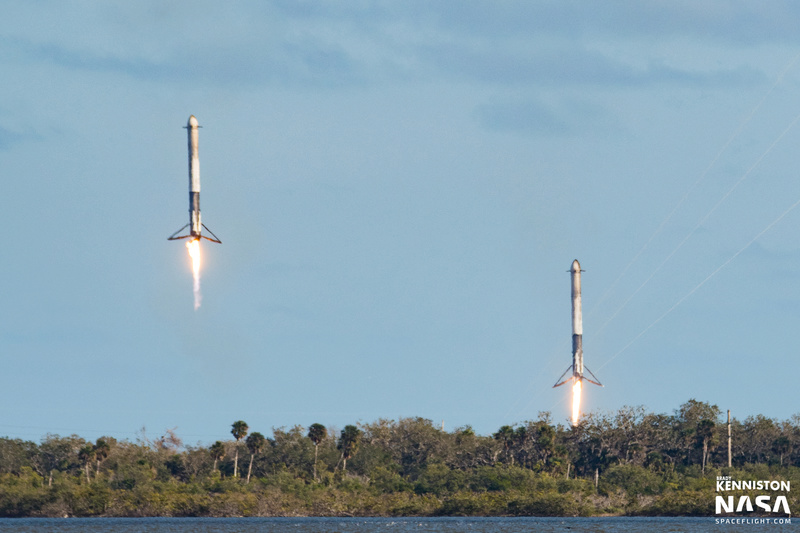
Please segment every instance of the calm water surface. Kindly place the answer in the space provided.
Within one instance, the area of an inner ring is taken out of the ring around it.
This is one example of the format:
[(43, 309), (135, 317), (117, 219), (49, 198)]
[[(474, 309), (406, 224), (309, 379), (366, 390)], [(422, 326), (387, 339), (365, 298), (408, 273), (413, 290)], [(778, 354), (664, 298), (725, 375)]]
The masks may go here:
[(463, 532), (474, 533), (551, 532), (588, 533), (621, 532), (680, 532), (695, 533), (725, 531), (800, 531), (800, 518), (796, 519), (797, 524), (763, 524), (759, 523), (727, 524), (716, 524), (714, 518), (616, 518), (355, 518), (78, 518), (56, 519), (0, 519), (0, 532), (22, 532), (41, 533), (45, 532), (84, 533), (103, 532), (126, 533), (151, 532), (182, 533), (231, 533), (246, 532), (313, 533), (379, 532), (392, 533), (448, 533)]

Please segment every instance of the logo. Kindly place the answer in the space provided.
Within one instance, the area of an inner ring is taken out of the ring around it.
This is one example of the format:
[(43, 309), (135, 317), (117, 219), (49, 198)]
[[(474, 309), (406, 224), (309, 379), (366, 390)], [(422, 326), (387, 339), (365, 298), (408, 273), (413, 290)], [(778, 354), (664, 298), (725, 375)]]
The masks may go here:
[[(735, 481), (729, 476), (717, 476), (716, 481), (716, 488), (715, 515), (743, 513), (743, 517), (719, 518), (715, 519), (717, 524), (777, 524), (791, 523), (791, 514), (787, 497), (790, 490), (790, 481), (763, 480), (749, 481)], [(750, 518), (748, 513), (757, 513), (758, 515), (773, 514), (784, 515), (780, 518)]]

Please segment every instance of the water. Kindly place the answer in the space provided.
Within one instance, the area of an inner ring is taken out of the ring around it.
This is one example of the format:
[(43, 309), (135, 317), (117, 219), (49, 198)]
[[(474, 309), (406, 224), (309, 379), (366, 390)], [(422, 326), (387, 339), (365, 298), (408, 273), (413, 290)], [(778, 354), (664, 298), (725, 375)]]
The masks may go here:
[(615, 532), (694, 533), (732, 531), (794, 531), (800, 528), (800, 519), (794, 524), (758, 523), (760, 519), (750, 518), (750, 523), (730, 524), (717, 524), (714, 517), (702, 518), (617, 517), (605, 518), (521, 518), (74, 518), (58, 519), (44, 518), (0, 519), (0, 532), (42, 533), (46, 532), (81, 533), (107, 532), (120, 533), (160, 532), (169, 533), (229, 533), (252, 532), (287, 533), (384, 533), (508, 533), (529, 532), (610, 533)]

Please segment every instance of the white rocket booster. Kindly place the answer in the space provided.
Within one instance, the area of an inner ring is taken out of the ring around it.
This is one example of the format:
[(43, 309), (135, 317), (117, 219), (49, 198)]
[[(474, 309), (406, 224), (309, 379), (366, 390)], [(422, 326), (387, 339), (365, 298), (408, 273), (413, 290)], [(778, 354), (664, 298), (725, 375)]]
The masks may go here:
[[(571, 381), (580, 381), (585, 380), (597, 385), (603, 386), (589, 369), (584, 367), (583, 361), (582, 338), (582, 313), (581, 290), (581, 268), (577, 259), (573, 261), (570, 271), (571, 277), (572, 321), (572, 364), (562, 375), (553, 387), (557, 387)], [(584, 375), (584, 369), (591, 376), (594, 380)], [(572, 375), (566, 379), (562, 379), (572, 370)]]
[[(198, 240), (203, 238), (216, 243), (222, 243), (211, 230), (206, 227), (201, 221), (200, 202), (199, 142), (199, 125), (196, 118), (193, 114), (189, 119), (186, 128), (188, 132), (189, 176), (189, 204), (190, 222), (174, 233), (168, 240), (177, 240), (187, 238), (194, 240)], [(177, 235), (188, 227), (190, 232), (186, 235)], [(205, 229), (212, 237), (202, 235), (202, 229)]]

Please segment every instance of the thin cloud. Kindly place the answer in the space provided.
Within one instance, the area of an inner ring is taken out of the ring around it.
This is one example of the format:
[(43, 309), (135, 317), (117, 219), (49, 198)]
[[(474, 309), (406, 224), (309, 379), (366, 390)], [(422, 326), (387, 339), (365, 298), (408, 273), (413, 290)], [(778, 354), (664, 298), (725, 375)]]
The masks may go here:
[(770, 2), (765, 4), (711, 0), (702, 1), (690, 0), (641, 2), (637, 0), (594, 2), (556, 0), (532, 2), (510, 1), (488, 3), (478, 0), (470, 0), (459, 2), (401, 2), (392, 13), (394, 17), (415, 18), (421, 13), (426, 13), (425, 20), (434, 21), (439, 31), (448, 31), (453, 35), (510, 42), (521, 37), (528, 39), (538, 36), (561, 37), (567, 40), (586, 38), (607, 37), (617, 41), (646, 37), (648, 41), (670, 40), (678, 37), (704, 41), (712, 40), (719, 43), (758, 44), (777, 43), (796, 44), (800, 38), (796, 30), (796, 22), (800, 16), (800, 4), (789, 1)]
[(607, 55), (571, 46), (526, 52), (498, 48), (459, 44), (445, 44), (422, 47), (420, 54), (441, 72), (467, 80), (496, 85), (533, 85), (549, 87), (571, 85), (590, 85), (616, 87), (632, 87), (667, 84), (712, 86), (716, 85), (747, 84), (763, 80), (763, 75), (749, 68), (713, 69), (700, 71), (670, 66), (659, 60), (650, 60), (641, 67)]
[(480, 105), (475, 110), (476, 117), (480, 125), (489, 130), (508, 131), (519, 133), (550, 135), (565, 135), (573, 132), (573, 125), (569, 119), (551, 107), (537, 102), (516, 102), (512, 103), (496, 103)]
[(10, 149), (12, 146), (29, 139), (35, 139), (39, 137), (31, 134), (24, 135), (10, 130), (0, 126), (0, 151), (4, 151)]
[(19, 39), (1, 39), (3, 47), (15, 49), (22, 59), (49, 63), (67, 69), (98, 72), (121, 73), (136, 79), (147, 81), (189, 81), (220, 86), (256, 85), (271, 82), (288, 85), (300, 84), (311, 85), (350, 85), (359, 83), (362, 79), (357, 65), (343, 48), (307, 40), (284, 43), (268, 52), (260, 53), (254, 50), (220, 49), (209, 50), (185, 49), (180, 48), (173, 50), (168, 58), (127, 57), (72, 48), (67, 45), (49, 43), (39, 44)]
[[(718, 2), (681, 3), (657, 2), (503, 2), (488, 4), (484, 2), (433, 3), (416, 1), (357, 4), (334, 2), (275, 2), (236, 11), (214, 12), (221, 20), (170, 10), (154, 18), (153, 13), (162, 7), (108, 8), (97, 16), (99, 32), (59, 27), (59, 33), (13, 38), (13, 31), (0, 41), (5, 49), (16, 50), (26, 60), (44, 61), (70, 69), (120, 73), (146, 81), (189, 81), (216, 86), (276, 84), (286, 86), (343, 87), (414, 81), (432, 81), (453, 77), (483, 84), (588, 84), (610, 86), (667, 83), (693, 84), (748, 83), (759, 75), (738, 65), (688, 66), (679, 58), (670, 63), (645, 52), (638, 63), (592, 49), (586, 42), (607, 42), (627, 51), (626, 42), (637, 42), (646, 33), (648, 46), (663, 46), (679, 38), (708, 44), (725, 38), (742, 44), (769, 39), (797, 40), (794, 29), (781, 30), (800, 15), (800, 4), (771, 4), (751, 10)], [(176, 40), (171, 35), (190, 24), (195, 29), (187, 40)], [(260, 14), (259, 23), (246, 16), (248, 12)], [(140, 24), (149, 13), (150, 26)], [(774, 26), (778, 31), (763, 31)]]

